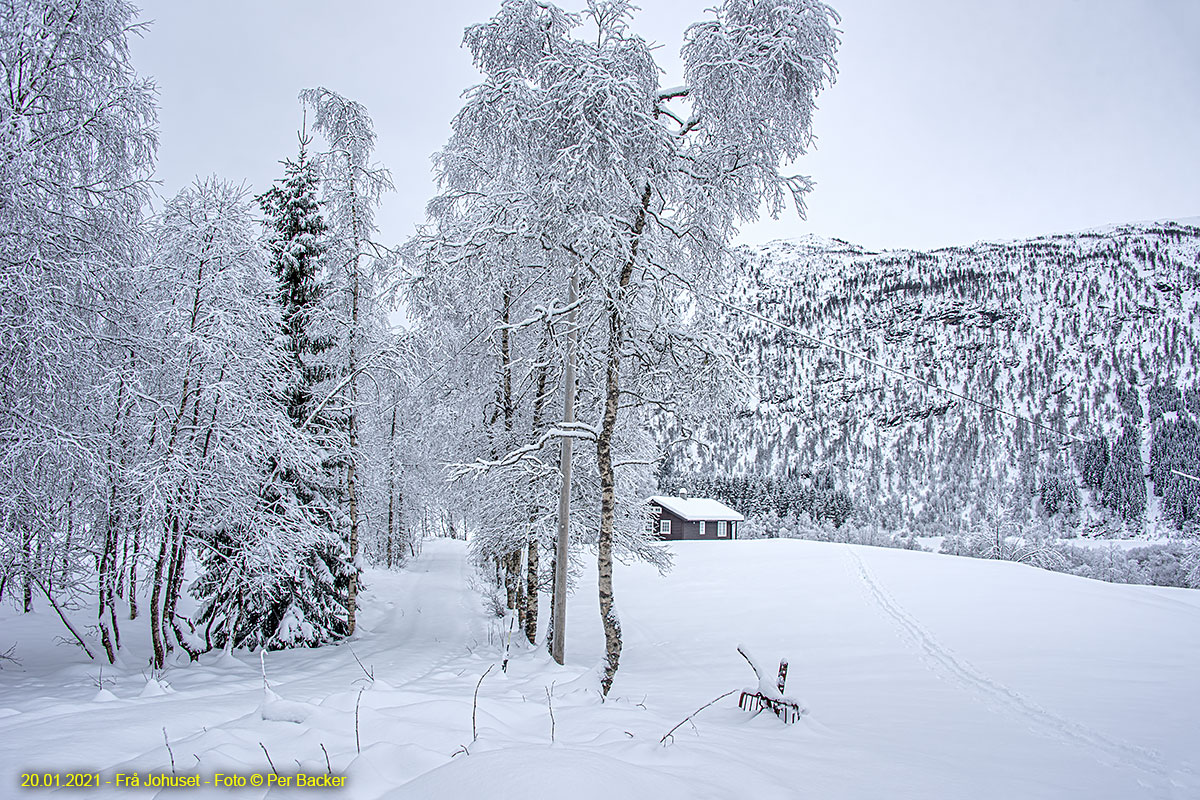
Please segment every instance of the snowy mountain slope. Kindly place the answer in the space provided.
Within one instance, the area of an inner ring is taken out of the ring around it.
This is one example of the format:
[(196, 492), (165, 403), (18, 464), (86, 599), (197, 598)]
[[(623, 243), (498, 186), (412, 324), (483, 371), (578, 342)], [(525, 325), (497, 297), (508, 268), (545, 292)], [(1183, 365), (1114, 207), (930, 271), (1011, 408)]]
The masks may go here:
[(901, 251), (870, 253), (845, 242), (808, 237), (744, 250), (727, 301), (929, 382), (1080, 437), (1105, 437), (1110, 452), (1124, 455), (1122, 434), (1130, 438), (1125, 474), (1099, 475), (1093, 488), (1084, 481), (1077, 456), (1062, 438), (896, 376), (733, 310), (726, 314), (742, 367), (755, 380), (749, 398), (730, 418), (708, 424), (700, 436), (713, 447), (694, 450), (681, 466), (682, 471), (782, 478), (825, 473), (851, 493), (861, 517), (889, 526), (959, 526), (969, 518), (1027, 511), (1049, 481), (1079, 488), (1084, 514), (1069, 521), (1072, 528), (1126, 524), (1127, 533), (1162, 535), (1178, 530), (1180, 519), (1160, 514), (1156, 500), (1138, 505), (1137, 492), (1150, 496), (1166, 487), (1145, 483), (1145, 462), (1163, 418), (1156, 418), (1148, 398), (1156, 383), (1176, 393), (1194, 386), (1200, 329), (1200, 227), (1166, 221), (1005, 243), (949, 248), (928, 253)]
[[(111, 697), (97, 697), (96, 670), (78, 651), (49, 644), (58, 631), (48, 613), (4, 617), (0, 644), (17, 640), (22, 666), (0, 670), (0, 780), (14, 787), (20, 770), (99, 770), (106, 781), (119, 771), (179, 772), (211, 778), (215, 771), (272, 774), (267, 755), (282, 774), (325, 774), (325, 750), (335, 774), (345, 774), (350, 797), (528, 798), (661, 797), (1185, 798), (1200, 794), (1197, 663), (1200, 658), (1200, 592), (1104, 584), (1000, 562), (792, 540), (677, 543), (675, 569), (664, 577), (645, 565), (620, 567), (615, 579), (626, 642), (622, 665), (608, 702), (600, 703), (594, 667), (604, 654), (591, 568), (570, 603), (567, 667), (554, 666), (542, 651), (515, 650), (507, 672), (500, 672), (505, 630), (467, 586), (464, 543), (435, 539), (405, 573), (372, 572), (361, 633), (342, 646), (267, 654), (267, 671), (276, 699), (265, 707), (257, 657), (244, 651), (169, 668), (153, 685), (133, 662), (104, 674)], [(699, 713), (663, 746), (658, 741), (672, 726), (721, 693), (753, 685), (753, 675), (734, 649), (739, 642), (771, 669), (780, 655), (790, 658), (788, 693), (800, 697), (810, 712), (793, 726), (737, 709), (735, 693)], [(88, 797), (127, 797), (130, 791), (105, 785)], [(228, 797), (228, 790), (204, 787), (191, 796)], [(268, 789), (245, 787), (239, 797), (263, 797)]]

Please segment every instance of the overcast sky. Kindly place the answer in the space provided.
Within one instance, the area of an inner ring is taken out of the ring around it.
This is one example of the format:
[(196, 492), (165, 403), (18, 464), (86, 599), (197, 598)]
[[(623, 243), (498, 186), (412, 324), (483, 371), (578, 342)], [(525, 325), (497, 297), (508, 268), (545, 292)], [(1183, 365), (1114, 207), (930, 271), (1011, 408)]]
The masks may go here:
[[(838, 82), (819, 97), (816, 150), (794, 166), (817, 181), (805, 222), (794, 214), (746, 226), (741, 241), (757, 242), (809, 233), (844, 238), (871, 248), (932, 247), (1029, 236), (1128, 221), (1200, 215), (1200, 6), (1193, 0), (988, 0), (839, 0), (842, 36)], [(429, 157), (445, 142), (463, 90), (479, 80), (461, 43), (463, 27), (494, 14), (498, 1), (385, 2), (305, 0), (155, 0), (141, 4), (150, 29), (133, 47), (137, 71), (156, 79), (160, 94), (159, 191), (168, 197), (197, 176), (215, 174), (261, 192), (282, 173), (278, 161), (294, 155), (302, 113), (296, 97), (301, 88), (323, 85), (365, 105), (376, 123), (378, 161), (391, 169), (398, 190), (385, 200), (378, 217), (383, 242), (400, 243), (424, 220), (424, 205), (433, 192)], [(634, 30), (661, 47), (664, 86), (680, 82), (677, 54), (683, 30), (717, 0), (645, 0)]]

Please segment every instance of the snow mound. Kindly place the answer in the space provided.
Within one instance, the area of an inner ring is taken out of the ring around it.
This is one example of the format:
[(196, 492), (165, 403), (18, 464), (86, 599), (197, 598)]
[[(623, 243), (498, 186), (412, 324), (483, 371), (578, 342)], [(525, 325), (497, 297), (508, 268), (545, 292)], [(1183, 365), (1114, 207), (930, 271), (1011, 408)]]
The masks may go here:
[(286, 700), (268, 687), (264, 691), (264, 700), (260, 710), (262, 720), (289, 722), (298, 724), (302, 723), (311, 715), (313, 708), (309, 705), (293, 701)]

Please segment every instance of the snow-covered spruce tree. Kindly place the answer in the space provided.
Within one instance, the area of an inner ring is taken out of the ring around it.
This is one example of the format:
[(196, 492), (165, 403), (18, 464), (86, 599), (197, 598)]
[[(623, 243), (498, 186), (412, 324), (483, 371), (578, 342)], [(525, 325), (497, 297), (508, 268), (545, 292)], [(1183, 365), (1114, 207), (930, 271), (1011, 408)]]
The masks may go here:
[(346, 631), (346, 597), (353, 570), (346, 545), (338, 535), (337, 475), (322, 454), (339, 450), (339, 420), (317, 407), (313, 388), (329, 380), (330, 368), (320, 358), (331, 345), (330, 337), (320, 334), (321, 261), (327, 229), (317, 199), (319, 175), (307, 152), (308, 138), (301, 135), (297, 160), (284, 162), (285, 177), (257, 200), (266, 217), (271, 270), (275, 274), (286, 354), (279, 398), (298, 433), (315, 445), (310, 452), (320, 460), (301, 470), (282, 463), (275, 456), (264, 466), (266, 479), (261, 491), (266, 512), (308, 517), (307, 524), (324, 528), (327, 536), (311, 541), (305, 551), (295, 554), (295, 571), (258, 590), (248, 590), (232, 573), (243, 557), (230, 538), (214, 543), (223, 556), (207, 560), (210, 570), (197, 584), (197, 592), (213, 592), (214, 599), (201, 615), (207, 629), (217, 613), (239, 615), (230, 639), (222, 625), (208, 639), (210, 644), (276, 648), (317, 645), (343, 637)]
[(305, 135), (300, 135), (298, 159), (284, 161), (284, 178), (257, 199), (264, 214), (271, 268), (278, 282), (278, 299), (292, 367), (285, 397), (288, 413), (298, 427), (309, 424), (315, 427), (333, 428), (334, 424), (319, 413), (311, 422), (308, 417), (315, 412), (314, 386), (328, 378), (329, 366), (319, 362), (318, 356), (332, 346), (331, 338), (318, 330), (320, 302), (324, 293), (321, 270), (328, 228), (321, 212), (319, 199), (320, 177), (316, 163), (309, 158), (307, 148), (312, 140)]
[(301, 91), (300, 100), (314, 111), (313, 131), (323, 137), (328, 148), (318, 155), (329, 232), (327, 258), (330, 308), (338, 322), (338, 334), (330, 353), (336, 355), (337, 379), (321, 389), (318, 403), (334, 400), (345, 419), (346, 444), (339, 461), (343, 468), (347, 525), (345, 540), (353, 566), (346, 595), (347, 635), (354, 633), (361, 566), (359, 555), (361, 470), (366, 466), (360, 438), (363, 418), (360, 391), (364, 371), (380, 367), (390, 349), (383, 337), (382, 309), (376, 295), (380, 274), (394, 262), (390, 252), (374, 241), (374, 210), (382, 194), (393, 188), (388, 170), (371, 163), (376, 135), (366, 108), (324, 87)]
[[(468, 28), (464, 40), (484, 81), (470, 91), (437, 164), (444, 192), (430, 207), (435, 222), (454, 221), (459, 239), (484, 245), (518, 237), (530, 251), (539, 245), (544, 256), (537, 260), (561, 288), (564, 275), (577, 271), (579, 282), (581, 419), (591, 420), (573, 427), (593, 440), (599, 517), (595, 521), (601, 612), (607, 644), (602, 690), (608, 692), (619, 664), (622, 638), (611, 585), (614, 547), (623, 534), (628, 542), (645, 541), (649, 534), (641, 497), (620, 492), (647, 482), (621, 476), (649, 472), (644, 454), (618, 451), (622, 441), (632, 442), (647, 408), (676, 403), (712, 377), (716, 353), (723, 349), (712, 332), (713, 308), (685, 297), (688, 286), (704, 291), (719, 284), (736, 222), (755, 217), (763, 201), (774, 215), (789, 194), (801, 211), (808, 180), (779, 173), (780, 164), (803, 155), (809, 146), (815, 95), (834, 78), (837, 16), (828, 6), (813, 0), (728, 0), (684, 34), (684, 84), (663, 89), (650, 46), (629, 29), (634, 7), (626, 0), (591, 0), (581, 16), (536, 0), (506, 0), (491, 21)], [(585, 20), (590, 27), (581, 38), (572, 34)], [(459, 222), (474, 218), (468, 235)], [(486, 212), (504, 206), (503, 218)]]
[(329, 536), (283, 484), (282, 474), (294, 473), (307, 483), (317, 481), (313, 468), (321, 458), (290, 421), (280, 398), (288, 376), (286, 356), (279, 346), (281, 322), (276, 283), (266, 263), (257, 228), (241, 190), (212, 178), (180, 192), (152, 223), (153, 248), (144, 269), (143, 311), (147, 333), (141, 357), (138, 412), (148, 436), (135, 487), (146, 541), (154, 555), (148, 580), (151, 586), (149, 613), (155, 665), (161, 667), (175, 640), (194, 656), (204, 647), (176, 610), (189, 553), (198, 549), (207, 572), (192, 590), (202, 600), (198, 617), (209, 639), (238, 640), (247, 597), (269, 598), (296, 569), (297, 556)]
[(129, 63), (128, 37), (138, 32), (134, 5), (120, 0), (6, 0), (0, 4), (0, 70), (6, 90), (0, 96), (0, 571), (0, 585), (17, 588), (24, 610), (31, 610), (34, 593), (81, 590), (80, 573), (98, 574), (99, 617), (115, 619), (113, 566), (120, 543), (116, 529), (105, 525), (110, 450), (106, 436), (119, 416), (115, 374), (123, 360), (113, 344), (120, 316), (107, 314), (117, 299), (114, 274), (133, 259), (139, 239), (140, 213), (153, 164), (155, 111), (152, 84), (138, 77)]

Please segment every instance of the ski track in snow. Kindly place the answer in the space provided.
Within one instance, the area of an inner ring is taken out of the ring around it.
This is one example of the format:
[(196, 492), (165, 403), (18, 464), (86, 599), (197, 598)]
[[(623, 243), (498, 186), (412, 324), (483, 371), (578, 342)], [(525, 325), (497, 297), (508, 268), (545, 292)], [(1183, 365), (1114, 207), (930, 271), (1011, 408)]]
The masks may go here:
[(1156, 751), (1114, 740), (1083, 725), (1063, 718), (1047, 710), (1010, 688), (985, 676), (936, 640), (933, 634), (904, 609), (882, 586), (852, 547), (847, 545), (845, 551), (854, 563), (858, 576), (880, 609), (898, 625), (916, 644), (932, 670), (948, 674), (967, 690), (981, 698), (984, 703), (1026, 722), (1035, 733), (1064, 743), (1083, 747), (1095, 753), (1101, 762), (1120, 764), (1137, 770), (1154, 779), (1154, 785), (1138, 780), (1142, 785), (1157, 792), (1160, 797), (1175, 797), (1172, 791), (1196, 785), (1194, 781), (1181, 782), (1181, 776), (1194, 777), (1194, 771), (1184, 765), (1173, 772)]
[[(479, 633), (458, 623), (476, 618), (466, 608), (468, 589), (465, 563), (453, 553), (439, 548), (428, 548), (410, 569), (415, 578), (411, 586), (403, 586), (405, 573), (396, 573), (389, 582), (399, 584), (393, 589), (417, 600), (408, 607), (398, 606), (397, 597), (386, 600), (386, 612), (360, 635), (334, 647), (338, 649), (353, 648), (358, 659), (379, 678), (395, 689), (418, 683), (456, 658), (466, 655), (465, 644)], [(321, 672), (305, 676), (304, 683), (313, 682), (319, 688), (325, 688), (324, 675), (345, 669), (344, 663), (336, 663)], [(457, 568), (447, 568), (438, 562), (459, 561)], [(452, 575), (456, 585), (438, 585)]]

